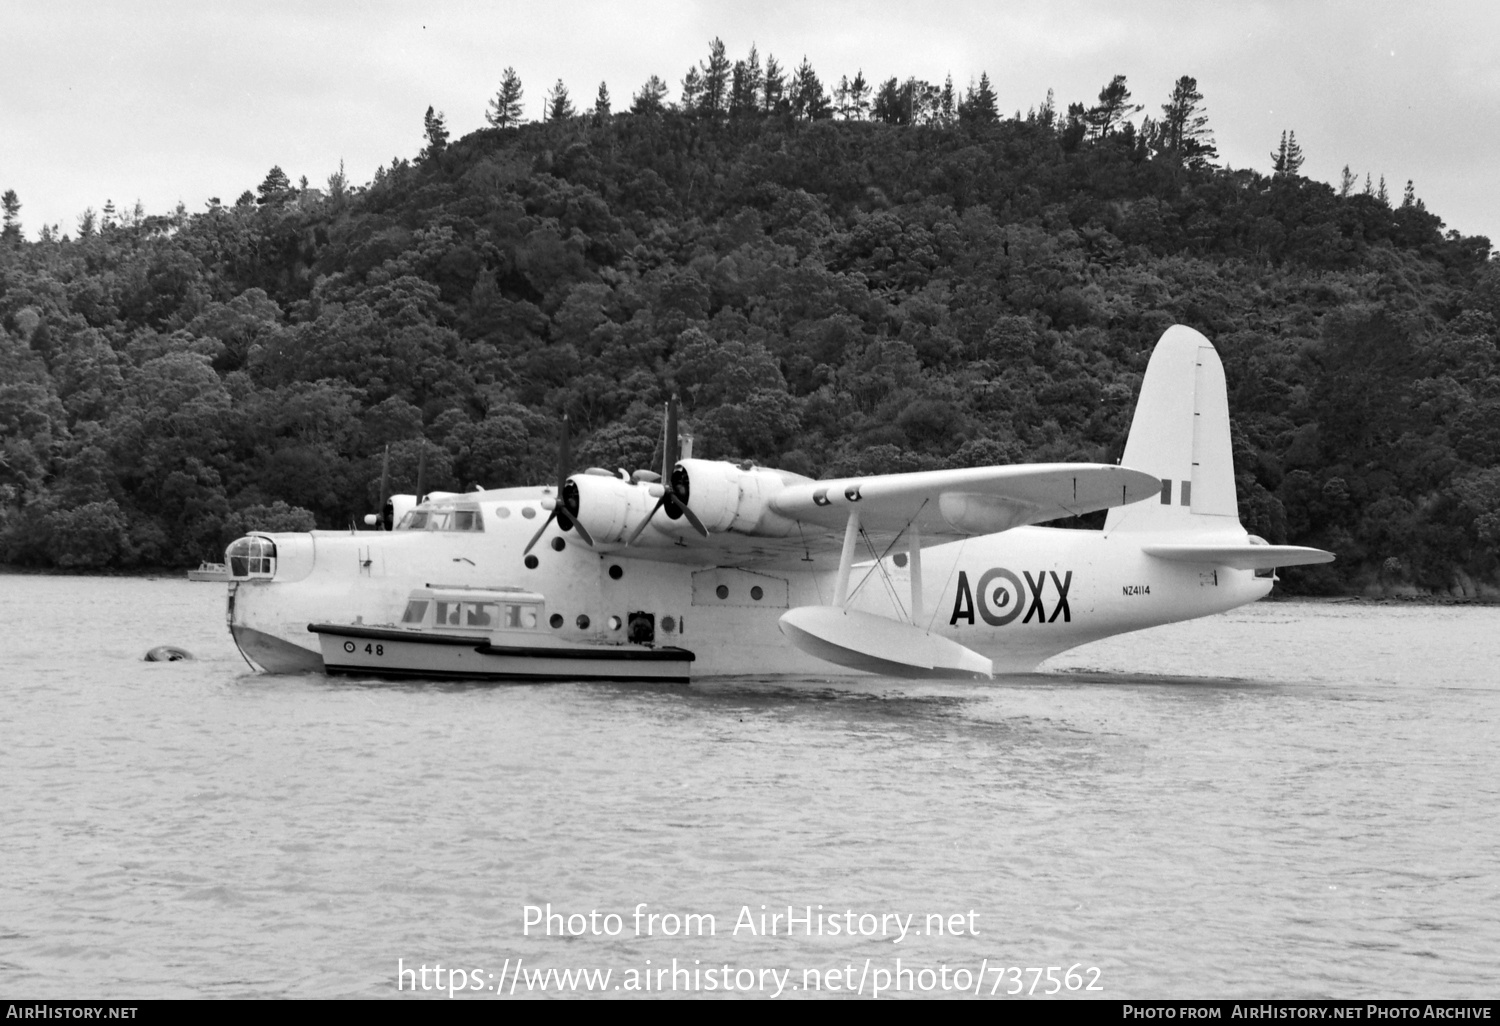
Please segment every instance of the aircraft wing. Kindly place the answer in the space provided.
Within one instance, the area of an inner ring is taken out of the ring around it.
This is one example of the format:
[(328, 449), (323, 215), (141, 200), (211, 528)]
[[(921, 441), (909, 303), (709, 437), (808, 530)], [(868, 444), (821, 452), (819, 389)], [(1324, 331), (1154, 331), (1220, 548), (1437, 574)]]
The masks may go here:
[(1032, 464), (932, 471), (814, 481), (770, 470), (709, 461), (685, 460), (680, 465), (690, 476), (687, 501), (706, 528), (706, 536), (694, 532), (686, 518), (669, 519), (663, 511), (652, 516), (651, 529), (632, 535), (634, 523), (647, 514), (649, 500), (634, 499), (614, 517), (592, 514), (594, 492), (630, 493), (635, 486), (605, 479), (575, 479), (584, 490), (579, 516), (601, 551), (648, 560), (728, 566), (792, 567), (837, 566), (850, 513), (858, 511), (861, 530), (868, 536), (892, 541), (913, 527), (923, 546), (1091, 512), (1160, 495), (1161, 481), (1150, 475), (1111, 464)]
[(1334, 553), (1310, 547), (1258, 544), (1228, 545), (1159, 544), (1143, 546), (1145, 554), (1170, 561), (1207, 564), (1233, 568), (1257, 570), (1298, 565), (1332, 562), (1336, 557)]
[(858, 511), (863, 530), (896, 533), (914, 523), (925, 539), (949, 539), (990, 533), (1113, 507), (1160, 494), (1161, 482), (1151, 475), (1117, 466), (1094, 464), (1026, 464), (1007, 466), (931, 471), (800, 483), (788, 486), (770, 497), (769, 508), (776, 513), (801, 524), (842, 530), (851, 512)]

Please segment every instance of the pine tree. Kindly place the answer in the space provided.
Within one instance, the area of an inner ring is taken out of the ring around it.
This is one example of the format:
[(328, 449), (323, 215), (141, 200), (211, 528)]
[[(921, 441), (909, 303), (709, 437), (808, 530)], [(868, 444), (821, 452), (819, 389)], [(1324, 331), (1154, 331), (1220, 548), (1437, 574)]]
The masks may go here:
[(339, 170), (331, 175), (326, 179), (330, 197), (335, 200), (343, 199), (348, 190), (348, 182), (343, 161), (341, 158)]
[(1283, 131), (1278, 150), (1271, 153), (1273, 177), (1296, 177), (1304, 161), (1304, 157), (1292, 131)]
[(544, 121), (553, 122), (567, 120), (577, 115), (576, 111), (571, 102), (568, 91), (562, 80), (559, 78), (547, 95), (544, 109), (545, 113)]
[(1407, 208), (1414, 207), (1416, 204), (1413, 181), (1409, 179), (1406, 184), (1403, 196), (1402, 208)]
[(756, 47), (753, 43), (745, 62), (745, 70), (743, 84), (744, 113), (754, 113), (759, 107), (764, 80), (764, 76)]
[(78, 231), (80, 240), (93, 237), (97, 232), (97, 215), (92, 207), (88, 207), (78, 218)]
[(906, 123), (903, 119), (905, 111), (899, 83), (894, 76), (883, 82), (876, 94), (872, 110), (872, 119), (887, 124), (902, 124)]
[(1338, 194), (1339, 198), (1347, 198), (1351, 193), (1357, 181), (1356, 177), (1351, 171), (1348, 165), (1343, 166)]
[(1037, 119), (1038, 123), (1049, 129), (1054, 128), (1057, 116), (1053, 89), (1049, 88), (1043, 105), (1038, 112)]
[(700, 106), (704, 113), (714, 116), (728, 111), (729, 78), (731, 65), (726, 55), (725, 44), (716, 36), (711, 45), (708, 61), (701, 66), (702, 74), (702, 93), (700, 99)]
[(999, 121), (997, 96), (992, 88), (986, 72), (982, 72), (977, 93), (975, 95), (975, 117), (979, 122), (992, 124)]
[(515, 127), (522, 123), (523, 108), (522, 104), (523, 90), (521, 82), (513, 67), (506, 67), (498, 92), (491, 100), (485, 116), (488, 123), (492, 126), (502, 128)]
[(691, 65), (682, 81), (680, 107), (685, 112), (697, 111), (703, 90), (702, 78), (697, 65)]
[(1197, 89), (1196, 79), (1190, 76), (1183, 76), (1177, 80), (1167, 103), (1162, 106), (1163, 118), (1157, 123), (1159, 148), (1179, 164), (1195, 169), (1205, 168), (1217, 154), (1211, 130), (1207, 126), (1208, 118), (1202, 107), (1203, 96)]
[(1297, 143), (1294, 131), (1288, 131), (1287, 136), (1285, 167), (1285, 174), (1290, 177), (1297, 177), (1304, 162), (1304, 158), (1300, 147)]
[(611, 116), (611, 99), (605, 82), (601, 81), (596, 97), (594, 108), (595, 119), (602, 122)]
[(1363, 191), (1363, 195), (1368, 196), (1373, 196), (1374, 192), (1370, 174), (1367, 172)]
[(791, 81), (789, 89), (793, 115), (798, 119), (816, 120), (828, 117), (831, 113), (831, 107), (820, 80), (805, 55)]
[(278, 166), (273, 166), (257, 189), (256, 204), (262, 206), (283, 202), (290, 191), (291, 183), (284, 171)]
[(843, 75), (834, 91), (833, 98), (833, 107), (835, 115), (839, 118), (845, 120), (849, 120), (849, 91), (850, 85), (847, 75)]
[(728, 109), (731, 117), (741, 117), (756, 110), (756, 100), (749, 88), (749, 72), (747, 63), (743, 60), (735, 61), (730, 74)]
[(631, 113), (637, 115), (649, 115), (661, 113), (665, 106), (665, 98), (668, 92), (667, 84), (656, 75), (651, 75), (632, 99)]
[(0, 237), (9, 242), (20, 242), (22, 238), (22, 230), (19, 215), (21, 204), (17, 194), (14, 189), (7, 189), (0, 197), (0, 208), (3, 208), (3, 229), (0, 229)]
[[(102, 211), (100, 228), (102, 232), (107, 232), (115, 227), (116, 215), (116, 209), (111, 199), (107, 199)], [(247, 190), (240, 198), (249, 197), (248, 203), (254, 204), (254, 195)]]
[(871, 89), (860, 68), (849, 87), (849, 100), (850, 118), (857, 120), (864, 120), (869, 110), (869, 100)]
[(951, 125), (956, 117), (956, 97), (950, 72), (946, 78), (939, 100), (938, 109), (939, 120), (945, 126)]
[(421, 156), (425, 159), (434, 157), (441, 153), (446, 146), (449, 135), (445, 125), (445, 119), (443, 113), (434, 111), (434, 107), (430, 105), (427, 109), (424, 116), (424, 134), (428, 143)]
[(1099, 104), (1087, 112), (1087, 120), (1094, 132), (1096, 138), (1102, 138), (1110, 134), (1124, 120), (1143, 109), (1142, 105), (1130, 104), (1131, 94), (1126, 83), (1126, 75), (1115, 75), (1099, 94)]
[(1379, 186), (1376, 195), (1377, 200), (1383, 205), (1388, 207), (1390, 202), (1385, 180), (1383, 174), (1379, 181)]
[(770, 114), (783, 113), (787, 108), (785, 73), (772, 54), (767, 56), (763, 92), (763, 108), (765, 113)]

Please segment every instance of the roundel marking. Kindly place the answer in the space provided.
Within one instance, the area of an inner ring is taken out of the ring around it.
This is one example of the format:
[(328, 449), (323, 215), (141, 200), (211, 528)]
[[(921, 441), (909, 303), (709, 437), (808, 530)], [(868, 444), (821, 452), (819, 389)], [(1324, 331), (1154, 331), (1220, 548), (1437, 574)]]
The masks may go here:
[[(976, 596), (979, 615), (990, 626), (1004, 626), (1014, 621), (1021, 613), (1023, 592), (1021, 583), (1014, 573), (1002, 568), (993, 568), (981, 575), (976, 588)], [(998, 577), (1009, 584), (1009, 590), (997, 587), (991, 596), (991, 585)], [(1008, 611), (998, 614), (991, 609), (992, 597), (996, 606), (1003, 608), (1009, 606)]]

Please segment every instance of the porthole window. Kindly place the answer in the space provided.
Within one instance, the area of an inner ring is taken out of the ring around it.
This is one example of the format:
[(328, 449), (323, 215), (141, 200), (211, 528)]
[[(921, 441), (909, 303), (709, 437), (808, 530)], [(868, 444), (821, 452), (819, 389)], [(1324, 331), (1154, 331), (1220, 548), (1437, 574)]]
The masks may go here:
[(508, 519), (511, 515), (511, 511), (508, 507), (500, 506), (496, 508), (495, 512), (498, 518), (503, 519)]
[(529, 569), (536, 569), (539, 562), (537, 556), (528, 554), (524, 560), (524, 565)]
[(551, 547), (558, 552), (562, 552), (566, 547), (566, 541), (561, 537), (554, 537), (551, 542)]
[(619, 580), (623, 575), (623, 568), (617, 564), (609, 566), (608, 574), (612, 580)]
[(521, 513), (524, 518), (529, 519), (533, 519), (537, 515), (536, 511), (533, 507), (527, 506), (522, 508)]
[(676, 628), (676, 622), (673, 616), (668, 615), (661, 618), (660, 623), (660, 627), (664, 633), (672, 633)]
[(555, 613), (550, 616), (549, 621), (550, 626), (554, 629), (560, 629), (564, 623), (564, 618), (560, 613)]
[(590, 618), (585, 614), (581, 614), (577, 617), (576, 622), (577, 628), (581, 630), (587, 630), (590, 625)]
[(758, 601), (762, 599), (764, 595), (763, 589), (759, 586), (753, 586), (750, 591), (750, 593), (752, 600)]
[(612, 615), (608, 618), (607, 623), (608, 629), (612, 631), (619, 631), (622, 625), (622, 621), (620, 617)]
[(716, 589), (716, 594), (719, 599), (723, 600), (728, 598), (729, 590), (726, 585), (721, 584)]
[(893, 558), (894, 565), (899, 568), (902, 568), (906, 566), (908, 562), (908, 558), (906, 554), (902, 553), (898, 553)]

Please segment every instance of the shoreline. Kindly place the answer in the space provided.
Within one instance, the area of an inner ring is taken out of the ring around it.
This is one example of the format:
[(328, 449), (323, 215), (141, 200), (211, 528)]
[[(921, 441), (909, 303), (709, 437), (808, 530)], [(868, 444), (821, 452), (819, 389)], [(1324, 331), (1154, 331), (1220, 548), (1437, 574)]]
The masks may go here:
[[(1500, 593), (1493, 595), (1460, 596), (1432, 594), (1371, 596), (1367, 595), (1297, 595), (1274, 591), (1260, 601), (1264, 603), (1282, 603), (1349, 604), (1378, 606), (1401, 605), (1426, 606), (1500, 606)], [(85, 570), (48, 567), (29, 567), (0, 563), (0, 576), (93, 577), (104, 578), (153, 579), (161, 578), (186, 580), (187, 573), (196, 567), (165, 567)], [(191, 582), (210, 584), (223, 582)]]

